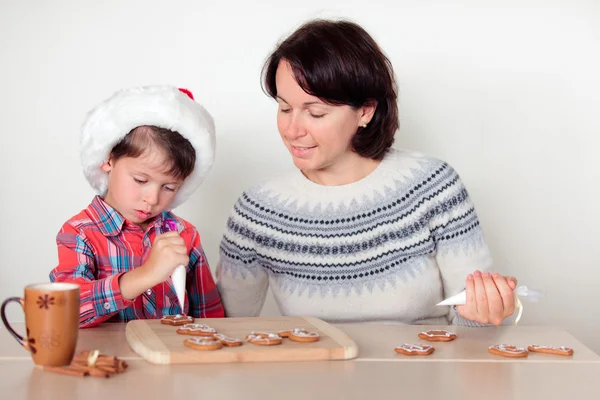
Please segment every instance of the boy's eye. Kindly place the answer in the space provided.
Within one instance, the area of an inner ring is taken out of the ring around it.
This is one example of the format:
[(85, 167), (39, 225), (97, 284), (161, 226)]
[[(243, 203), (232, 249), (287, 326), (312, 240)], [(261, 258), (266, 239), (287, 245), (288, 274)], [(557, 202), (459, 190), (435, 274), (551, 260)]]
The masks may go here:
[(167, 191), (171, 192), (175, 192), (177, 189), (178, 188), (168, 186), (164, 186), (164, 189)]
[(147, 182), (147, 181), (139, 179), (138, 179), (134, 177), (134, 181), (140, 184), (143, 184)]

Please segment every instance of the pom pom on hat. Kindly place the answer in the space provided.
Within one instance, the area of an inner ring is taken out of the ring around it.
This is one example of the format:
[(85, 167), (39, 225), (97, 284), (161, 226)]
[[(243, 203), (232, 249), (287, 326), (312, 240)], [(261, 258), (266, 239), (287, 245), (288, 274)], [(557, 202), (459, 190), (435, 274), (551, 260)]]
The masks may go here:
[(199, 187), (213, 164), (216, 143), (214, 122), (211, 116), (200, 104), (193, 100), (193, 95), (189, 90), (168, 86), (147, 86), (122, 90), (116, 93), (89, 112), (81, 128), (80, 154), (84, 175), (94, 190), (101, 196), (105, 196), (108, 186), (108, 174), (100, 168), (109, 158), (111, 150), (120, 141), (134, 128), (145, 125), (156, 126), (178, 132), (190, 142), (196, 151), (196, 161), (194, 169), (179, 189), (171, 205), (172, 209), (183, 203)]

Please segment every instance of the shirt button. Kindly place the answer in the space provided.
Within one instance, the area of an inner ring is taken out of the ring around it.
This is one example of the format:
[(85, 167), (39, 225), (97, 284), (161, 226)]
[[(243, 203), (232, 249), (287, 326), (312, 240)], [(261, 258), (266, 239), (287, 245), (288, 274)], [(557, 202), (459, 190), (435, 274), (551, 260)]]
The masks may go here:
[(107, 310), (111, 308), (111, 307), (110, 303), (105, 303), (104, 306), (105, 309)]
[(151, 295), (152, 294), (152, 290), (150, 289), (149, 289), (146, 291), (147, 295)]

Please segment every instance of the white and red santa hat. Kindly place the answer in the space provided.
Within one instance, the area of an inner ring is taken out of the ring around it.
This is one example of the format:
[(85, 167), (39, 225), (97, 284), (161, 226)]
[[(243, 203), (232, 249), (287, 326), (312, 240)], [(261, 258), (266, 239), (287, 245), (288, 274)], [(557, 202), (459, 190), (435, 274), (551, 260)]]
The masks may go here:
[(191, 91), (170, 86), (148, 86), (121, 90), (89, 112), (81, 128), (80, 154), (84, 175), (94, 190), (101, 196), (105, 196), (108, 186), (108, 174), (100, 168), (109, 158), (111, 149), (134, 128), (144, 125), (156, 126), (178, 132), (192, 144), (196, 152), (196, 161), (194, 169), (177, 192), (171, 205), (172, 209), (183, 203), (201, 184), (213, 163), (216, 143), (214, 122), (211, 115), (198, 103), (194, 100)]

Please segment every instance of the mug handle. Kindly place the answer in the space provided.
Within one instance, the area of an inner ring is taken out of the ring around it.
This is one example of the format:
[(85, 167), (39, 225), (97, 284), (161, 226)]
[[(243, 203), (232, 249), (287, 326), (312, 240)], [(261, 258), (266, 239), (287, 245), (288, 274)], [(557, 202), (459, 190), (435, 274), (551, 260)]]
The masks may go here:
[(32, 350), (30, 347), (28, 339), (27, 341), (15, 331), (10, 325), (6, 317), (5, 313), (5, 309), (7, 305), (11, 302), (19, 302), (21, 306), (24, 310), (24, 299), (17, 297), (10, 297), (5, 300), (2, 304), (0, 311), (2, 321), (7, 329), (18, 342), (27, 350), (31, 352)]

